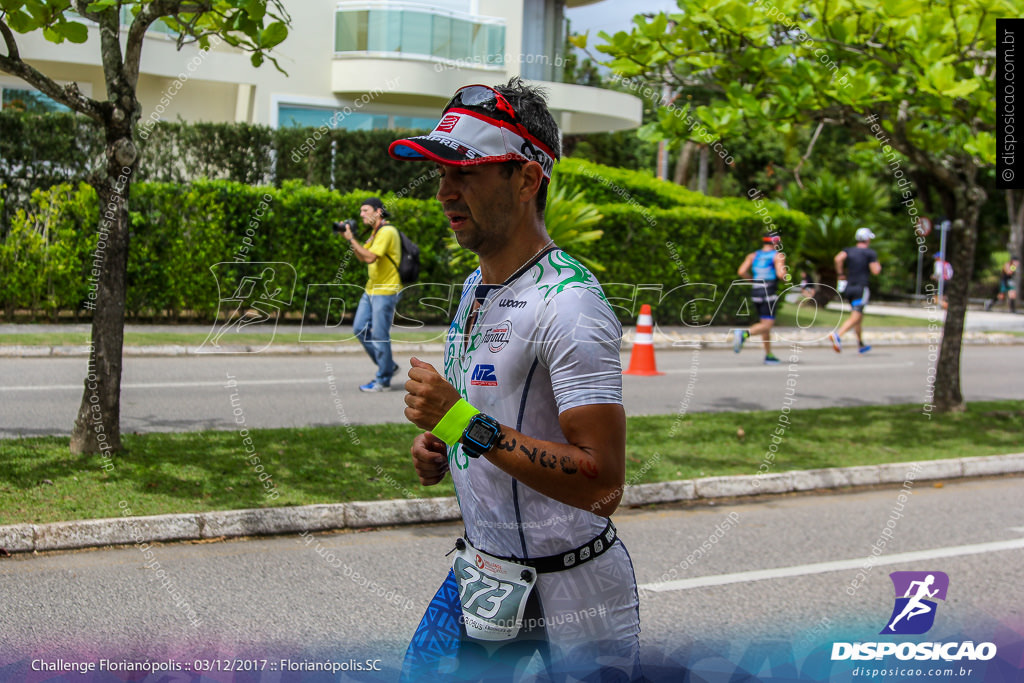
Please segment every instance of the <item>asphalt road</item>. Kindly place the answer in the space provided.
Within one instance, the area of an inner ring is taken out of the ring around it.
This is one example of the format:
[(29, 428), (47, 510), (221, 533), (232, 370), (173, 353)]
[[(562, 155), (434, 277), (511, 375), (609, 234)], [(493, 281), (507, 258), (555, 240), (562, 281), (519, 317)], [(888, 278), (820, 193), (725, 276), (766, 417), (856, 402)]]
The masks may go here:
[[(372, 378), (372, 366), (363, 353), (328, 356), (234, 355), (126, 358), (122, 386), (122, 430), (126, 432), (183, 431), (232, 428), (239, 406), (249, 427), (288, 427), (403, 422), (403, 391), (364, 395), (356, 387)], [(624, 376), (624, 400), (629, 415), (711, 411), (774, 409), (781, 405), (788, 381), (796, 385), (797, 406), (805, 408), (927, 402), (930, 368), (928, 346), (881, 346), (862, 356), (846, 351), (839, 355), (824, 347), (776, 345), (773, 351), (785, 362), (778, 366), (763, 366), (761, 348), (750, 343), (738, 357), (728, 349), (694, 350), (678, 349), (658, 351), (657, 366), (667, 374), (657, 377)], [(0, 358), (0, 437), (69, 434), (82, 395), (87, 363), (86, 358)], [(1024, 390), (1017, 371), (1024, 366), (1024, 346), (965, 345), (962, 360), (963, 389), (968, 400), (1023, 398)], [(396, 360), (407, 370), (409, 354), (396, 345)], [(422, 359), (440, 366), (440, 355), (424, 354)], [(622, 355), (623, 368), (629, 365), (629, 354)], [(790, 355), (797, 355), (797, 363), (790, 368)]]
[[(817, 680), (850, 681), (851, 663), (814, 662), (813, 651), (829, 653), (834, 641), (875, 641), (890, 616), (895, 600), (890, 571), (944, 571), (949, 577), (948, 595), (937, 606), (934, 626), (926, 636), (902, 637), (910, 640), (996, 642), (1002, 657), (1019, 659), (1024, 607), (1020, 568), (1024, 563), (1024, 509), (1020, 504), (1022, 477), (905, 486), (906, 505), (899, 503), (900, 486), (833, 494), (766, 497), (747, 503), (619, 511), (614, 519), (630, 552), (641, 591), (642, 652), (648, 672), (664, 672), (679, 657), (693, 669), (691, 680), (726, 680), (737, 662), (744, 661), (765, 680), (786, 680), (787, 657), (802, 672), (831, 665)], [(97, 661), (101, 658), (187, 662), (247, 658), (294, 661), (379, 659), (382, 671), (362, 680), (394, 680), (405, 645), (448, 566), (446, 555), (460, 526), (447, 524), (313, 535), (309, 544), (300, 534), (234, 542), (156, 545), (151, 561), (135, 547), (0, 558), (0, 681), (22, 680), (32, 658)], [(891, 531), (879, 559), (858, 577), (887, 526)], [(1006, 681), (990, 668), (979, 677), (953, 677), (954, 681)], [(299, 680), (268, 671), (263, 681)], [(225, 673), (207, 680), (233, 680)], [(705, 553), (692, 557), (712, 537)]]

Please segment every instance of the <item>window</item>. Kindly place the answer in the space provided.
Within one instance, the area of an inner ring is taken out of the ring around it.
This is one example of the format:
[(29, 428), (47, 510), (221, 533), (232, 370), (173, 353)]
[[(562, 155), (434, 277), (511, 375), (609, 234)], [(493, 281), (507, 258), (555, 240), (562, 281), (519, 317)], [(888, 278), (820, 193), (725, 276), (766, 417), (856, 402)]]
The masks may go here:
[(53, 100), (42, 92), (32, 89), (1, 87), (0, 92), (0, 101), (4, 110), (11, 110), (24, 111), (32, 113), (52, 113), (56, 112), (67, 113), (72, 111), (67, 107)]
[[(385, 114), (376, 114), (353, 111), (347, 114), (343, 110), (318, 107), (309, 107), (281, 104), (279, 108), (278, 127), (312, 127), (317, 128), (321, 126), (351, 130), (364, 130), (385, 129), (389, 128), (389, 116)], [(432, 121), (429, 127), (434, 126)]]
[(419, 117), (393, 116), (394, 128), (398, 128), (418, 130), (420, 129), (427, 130), (432, 130), (437, 122), (437, 117), (427, 118)]

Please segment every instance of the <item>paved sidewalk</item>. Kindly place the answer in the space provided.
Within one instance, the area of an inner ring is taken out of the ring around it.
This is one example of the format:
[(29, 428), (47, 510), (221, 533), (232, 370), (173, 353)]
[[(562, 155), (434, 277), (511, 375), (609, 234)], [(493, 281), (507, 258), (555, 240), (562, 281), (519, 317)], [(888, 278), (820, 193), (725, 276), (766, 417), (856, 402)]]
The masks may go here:
[[(152, 542), (221, 539), (236, 537), (374, 527), (405, 524), (453, 521), (461, 518), (455, 497), (361, 502), (136, 517), (0, 526), (0, 548), (10, 552), (36, 552)], [(683, 502), (712, 502), (717, 500), (770, 494), (838, 490), (864, 486), (902, 484), (907, 481), (937, 481), (1024, 473), (1024, 453), (1006, 455), (782, 472), (763, 475), (724, 476), (627, 486), (621, 503), (624, 507)]]

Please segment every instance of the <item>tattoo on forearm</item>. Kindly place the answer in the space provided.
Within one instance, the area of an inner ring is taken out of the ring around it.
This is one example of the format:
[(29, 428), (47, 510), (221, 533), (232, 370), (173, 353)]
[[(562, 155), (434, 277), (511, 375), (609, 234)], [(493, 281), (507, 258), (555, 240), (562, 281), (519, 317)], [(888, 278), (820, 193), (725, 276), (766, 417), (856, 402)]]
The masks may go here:
[(579, 464), (579, 468), (585, 476), (592, 479), (598, 477), (598, 471), (596, 465), (587, 461), (584, 461)]
[[(577, 462), (573, 455), (559, 455), (536, 448), (529, 448), (524, 444), (518, 444), (519, 450), (528, 458), (531, 463), (538, 464), (543, 467), (553, 469), (559, 468), (562, 473), (569, 475), (581, 472), (587, 477), (592, 479), (598, 477), (598, 471), (595, 465), (587, 461)], [(510, 452), (514, 451), (517, 445), (516, 438), (506, 438), (503, 433), (499, 438), (496, 446)]]

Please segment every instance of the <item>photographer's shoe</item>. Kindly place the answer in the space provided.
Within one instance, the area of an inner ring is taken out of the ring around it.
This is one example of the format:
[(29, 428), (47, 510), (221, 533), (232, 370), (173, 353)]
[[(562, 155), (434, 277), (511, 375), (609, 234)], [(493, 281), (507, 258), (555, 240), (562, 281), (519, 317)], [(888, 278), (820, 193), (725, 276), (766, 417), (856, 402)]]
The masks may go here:
[(384, 385), (374, 380), (366, 384), (359, 386), (360, 391), (365, 392), (381, 392), (388, 391), (389, 387)]

